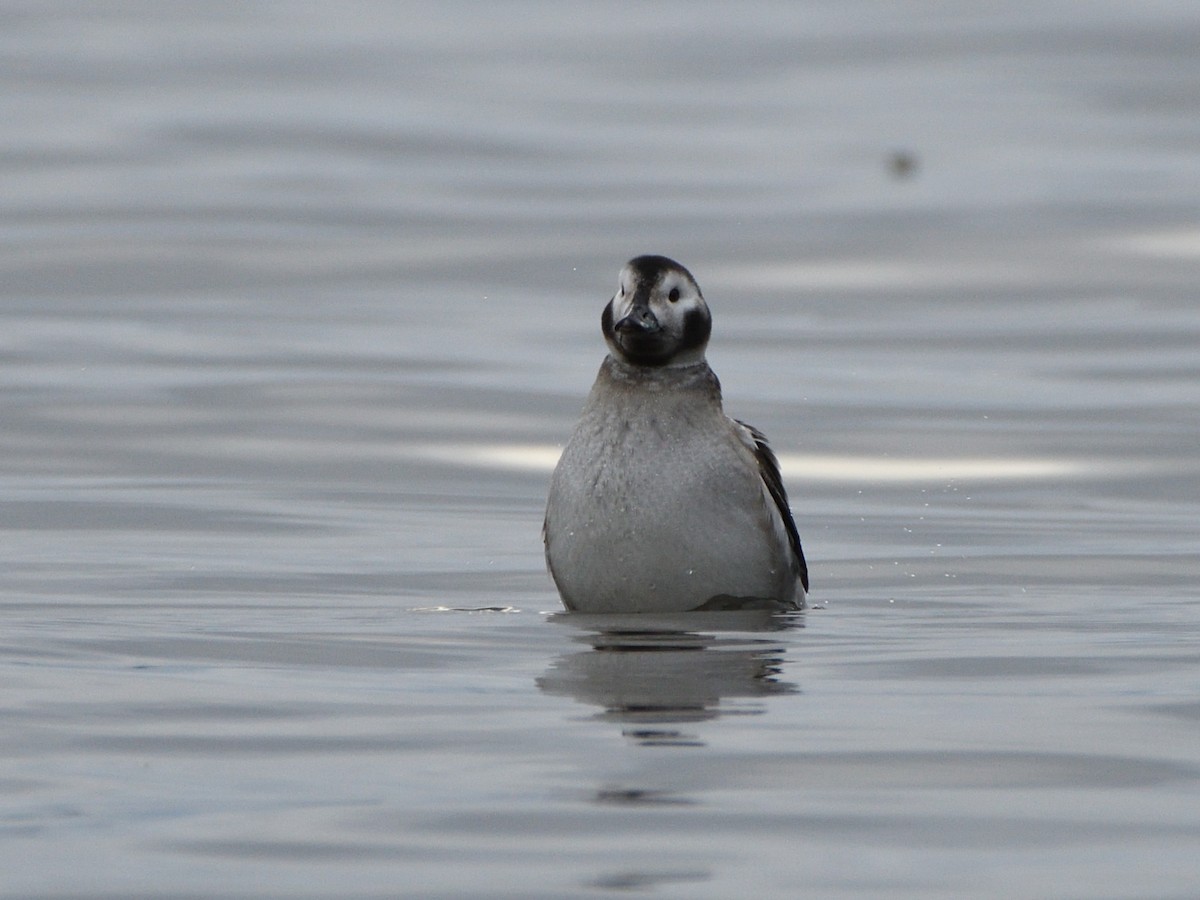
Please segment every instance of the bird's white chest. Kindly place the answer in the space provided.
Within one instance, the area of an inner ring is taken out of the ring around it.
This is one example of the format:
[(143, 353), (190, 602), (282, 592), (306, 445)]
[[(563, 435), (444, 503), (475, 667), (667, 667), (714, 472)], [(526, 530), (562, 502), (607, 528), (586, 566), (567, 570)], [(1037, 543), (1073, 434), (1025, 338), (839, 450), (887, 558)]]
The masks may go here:
[(670, 396), (650, 397), (630, 403), (590, 404), (563, 453), (553, 478), (547, 513), (547, 553), (555, 579), (569, 606), (609, 611), (628, 609), (692, 609), (717, 596), (774, 597), (788, 577), (752, 455), (738, 440), (718, 404)]

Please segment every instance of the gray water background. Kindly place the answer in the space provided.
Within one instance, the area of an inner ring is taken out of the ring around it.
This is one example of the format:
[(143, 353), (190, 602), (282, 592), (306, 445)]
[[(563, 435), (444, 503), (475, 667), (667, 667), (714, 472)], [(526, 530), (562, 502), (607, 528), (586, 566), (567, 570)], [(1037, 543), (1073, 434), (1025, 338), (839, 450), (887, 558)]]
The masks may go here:
[[(1200, 886), (1200, 648), (1196, 610), (1200, 500), (1200, 5), (1178, 2), (879, 2), (711, 4), (49, 3), (0, 6), (0, 892), (6, 897), (988, 897), (1195, 897)], [(711, 354), (731, 412), (765, 430), (780, 453), (812, 571), (814, 610), (782, 619), (719, 616), (635, 622), (564, 616), (542, 566), (539, 532), (548, 470), (604, 353), (597, 323), (623, 260), (645, 251), (673, 255), (695, 272), (716, 315)]]

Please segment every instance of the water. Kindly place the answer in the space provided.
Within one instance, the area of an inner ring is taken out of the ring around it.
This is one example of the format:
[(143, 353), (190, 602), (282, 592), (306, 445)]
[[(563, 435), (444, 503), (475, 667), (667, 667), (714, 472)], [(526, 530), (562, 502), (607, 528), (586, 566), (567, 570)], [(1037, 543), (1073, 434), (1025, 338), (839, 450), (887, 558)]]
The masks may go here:
[[(1200, 884), (1200, 658), (1195, 609), (1200, 529), (1200, 306), (1199, 13), (1187, 4), (759, 4), (734, 12), (720, 5), (165, 5), (8, 4), (0, 15), (0, 528), (0, 685), (0, 894), (15, 897), (309, 897), (817, 896), (1192, 897)], [(539, 531), (548, 471), (600, 360), (599, 314), (624, 259), (644, 251), (673, 255), (695, 272), (716, 315), (711, 355), (732, 412), (767, 431), (780, 453), (810, 562), (817, 608), (798, 616), (614, 620), (564, 616), (541, 565)]]

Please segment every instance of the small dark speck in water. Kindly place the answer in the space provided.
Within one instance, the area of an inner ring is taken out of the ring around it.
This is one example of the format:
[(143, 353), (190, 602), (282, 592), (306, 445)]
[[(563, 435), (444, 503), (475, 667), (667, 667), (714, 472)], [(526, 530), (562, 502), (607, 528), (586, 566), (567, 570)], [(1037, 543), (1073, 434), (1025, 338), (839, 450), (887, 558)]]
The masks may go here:
[(661, 790), (634, 788), (607, 788), (597, 791), (595, 798), (598, 803), (620, 805), (692, 805), (694, 801), (679, 797)]
[(915, 176), (919, 170), (920, 162), (916, 153), (910, 150), (901, 149), (892, 151), (887, 158), (887, 170), (892, 177), (897, 180), (905, 180)]
[(704, 881), (710, 878), (709, 873), (696, 871), (646, 872), (631, 871), (614, 873), (602, 876), (593, 881), (592, 886), (603, 889), (631, 891), (646, 889), (654, 886), (673, 882)]

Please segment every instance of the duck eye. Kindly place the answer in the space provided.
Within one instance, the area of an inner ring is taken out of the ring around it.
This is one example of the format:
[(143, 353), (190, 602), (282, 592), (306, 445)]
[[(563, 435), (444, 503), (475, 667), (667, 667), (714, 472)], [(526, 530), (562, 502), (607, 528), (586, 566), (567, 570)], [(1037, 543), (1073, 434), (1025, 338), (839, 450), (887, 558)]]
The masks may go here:
[(677, 302), (680, 298), (680, 292), (678, 288), (672, 288), (669, 293), (668, 296), (669, 301), (673, 303)]

